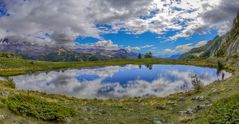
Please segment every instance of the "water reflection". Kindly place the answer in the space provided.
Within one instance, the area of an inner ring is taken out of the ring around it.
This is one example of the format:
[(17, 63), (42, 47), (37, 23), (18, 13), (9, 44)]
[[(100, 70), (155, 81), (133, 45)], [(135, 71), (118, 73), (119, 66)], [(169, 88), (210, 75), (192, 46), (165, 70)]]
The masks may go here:
[[(216, 69), (197, 67), (193, 66), (179, 65), (128, 65), (124, 66), (114, 66), (100, 67), (59, 71), (41, 72), (30, 74), (12, 77), (16, 83), (16, 87), (19, 89), (41, 91), (49, 93), (54, 93), (61, 94), (83, 98), (119, 98), (123, 97), (146, 96), (152, 95), (155, 96), (165, 96), (173, 93), (185, 91), (192, 89), (191, 76), (196, 74), (204, 85), (207, 85), (215, 80), (217, 80)], [(229, 72), (224, 74), (226, 78), (230, 76)]]

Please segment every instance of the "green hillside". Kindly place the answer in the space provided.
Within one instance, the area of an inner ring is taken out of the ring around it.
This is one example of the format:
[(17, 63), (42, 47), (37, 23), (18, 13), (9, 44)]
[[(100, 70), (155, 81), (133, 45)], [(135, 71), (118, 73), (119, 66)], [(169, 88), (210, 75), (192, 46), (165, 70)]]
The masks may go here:
[(183, 55), (182, 55), (181, 59), (187, 60), (191, 59), (214, 58), (223, 58), (227, 60), (230, 59), (238, 59), (239, 55), (239, 12), (235, 20), (232, 28), (229, 32), (224, 35), (220, 36), (217, 36), (214, 40), (210, 41), (204, 46), (197, 48), (195, 48), (188, 52)]

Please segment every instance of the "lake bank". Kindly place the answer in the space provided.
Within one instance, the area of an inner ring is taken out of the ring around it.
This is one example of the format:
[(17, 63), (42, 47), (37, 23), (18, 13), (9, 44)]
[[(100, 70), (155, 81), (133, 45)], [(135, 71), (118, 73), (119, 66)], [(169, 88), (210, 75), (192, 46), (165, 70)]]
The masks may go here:
[[(216, 67), (218, 62), (214, 61), (203, 60), (187, 61), (178, 60), (160, 59), (146, 59), (130, 60), (132, 59), (126, 60), (114, 60), (106, 61), (86, 62), (54, 62), (34, 61), (21, 59), (9, 58), (0, 58), (0, 76), (10, 76), (23, 74), (38, 71), (45, 71), (62, 69), (73, 68), (77, 68), (90, 67), (99, 66), (116, 65), (135, 64), (139, 65), (140, 64), (172, 64), (191, 65), (209, 67)], [(226, 69), (233, 71), (233, 68), (230, 67), (226, 67)]]
[[(23, 75), (15, 76), (11, 76), (8, 78), (13, 79), (16, 85), (16, 89), (19, 89), (35, 91), (40, 91), (48, 93), (59, 94), (63, 94), (69, 96), (73, 96), (77, 98), (85, 98), (89, 99), (96, 98), (105, 99), (112, 98), (112, 99), (132, 97), (156, 96), (161, 97), (180, 92), (186, 92), (193, 89), (194, 85), (192, 84), (193, 76), (199, 79), (202, 86), (205, 86), (215, 81), (216, 80), (220, 79), (217, 75), (217, 69), (213, 68), (193, 66), (189, 65), (173, 65), (159, 64), (135, 65), (129, 64), (131, 65), (124, 65), (97, 67), (92, 67), (77, 69), (70, 69), (54, 71), (41, 72), (37, 72)], [(224, 72), (225, 76), (224, 77), (225, 79), (231, 76), (231, 74), (227, 72)]]

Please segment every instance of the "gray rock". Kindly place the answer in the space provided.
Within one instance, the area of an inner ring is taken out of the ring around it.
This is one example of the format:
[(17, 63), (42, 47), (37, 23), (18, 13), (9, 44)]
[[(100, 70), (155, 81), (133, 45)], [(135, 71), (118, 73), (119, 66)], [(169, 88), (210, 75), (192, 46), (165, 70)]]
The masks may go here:
[(208, 108), (212, 105), (210, 104), (206, 104), (204, 105), (199, 105), (194, 108), (194, 109), (196, 112), (207, 109)]
[(185, 111), (179, 111), (179, 113), (181, 116), (185, 116), (193, 114), (193, 109), (190, 108)]
[(185, 97), (179, 97), (178, 101), (185, 101)]
[(193, 101), (205, 101), (205, 97), (203, 96), (195, 96), (197, 97), (193, 97), (192, 100)]

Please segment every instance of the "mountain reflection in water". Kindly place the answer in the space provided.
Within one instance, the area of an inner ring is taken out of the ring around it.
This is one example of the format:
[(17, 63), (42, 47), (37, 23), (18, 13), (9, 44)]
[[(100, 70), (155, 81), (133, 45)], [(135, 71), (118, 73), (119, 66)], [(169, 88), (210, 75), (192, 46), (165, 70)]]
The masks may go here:
[[(216, 69), (203, 67), (199, 67), (184, 65), (162, 65), (158, 64), (156, 65), (136, 65), (114, 66), (99, 67), (78, 69), (72, 69), (61, 71), (40, 72), (12, 77), (14, 80), (18, 89), (38, 91), (49, 93), (57, 94), (61, 94), (81, 98), (115, 98), (130, 97), (155, 96), (165, 96), (174, 93), (187, 91), (193, 89), (191, 77), (196, 74), (203, 84), (203, 85), (207, 85), (213, 81), (217, 80)], [(228, 78), (231, 74), (225, 72), (225, 77)]]

